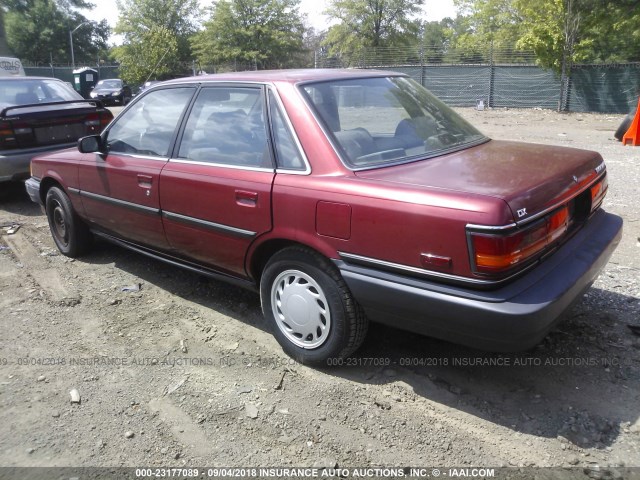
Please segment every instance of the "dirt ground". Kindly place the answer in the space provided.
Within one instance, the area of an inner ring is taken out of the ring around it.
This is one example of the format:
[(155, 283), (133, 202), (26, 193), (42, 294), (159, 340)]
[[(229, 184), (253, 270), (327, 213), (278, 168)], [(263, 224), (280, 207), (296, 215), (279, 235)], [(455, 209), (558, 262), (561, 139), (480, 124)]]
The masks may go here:
[[(623, 117), (591, 114), (562, 114), (540, 110), (458, 110), (491, 137), (599, 150), (608, 163), (610, 189), (604, 208), (625, 218), (624, 239), (600, 278), (541, 345), (525, 354), (496, 355), (376, 325), (348, 366), (315, 370), (294, 363), (285, 356), (263, 322), (257, 294), (204, 278), (102, 242), (89, 255), (74, 261), (57, 253), (44, 216), (20, 188), (0, 187), (0, 440), (0, 466), (165, 467), (199, 466), (434, 467), (566, 467), (580, 478), (637, 478), (640, 465), (640, 339), (628, 326), (640, 327), (640, 213), (638, 199), (640, 180), (640, 147), (623, 147), (612, 136)], [(533, 470), (529, 478), (545, 478), (545, 469)], [(79, 392), (80, 403), (71, 403), (70, 390)], [(19, 231), (8, 235), (8, 225), (20, 225)]]

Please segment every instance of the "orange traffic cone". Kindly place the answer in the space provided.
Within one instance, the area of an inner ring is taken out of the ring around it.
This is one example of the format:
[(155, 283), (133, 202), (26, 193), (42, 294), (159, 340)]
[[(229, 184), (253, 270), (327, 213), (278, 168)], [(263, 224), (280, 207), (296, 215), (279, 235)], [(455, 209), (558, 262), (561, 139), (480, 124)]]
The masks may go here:
[(640, 100), (639, 98), (638, 107), (635, 116), (631, 125), (623, 137), (622, 142), (626, 147), (628, 141), (631, 141), (632, 146), (636, 146), (640, 145)]

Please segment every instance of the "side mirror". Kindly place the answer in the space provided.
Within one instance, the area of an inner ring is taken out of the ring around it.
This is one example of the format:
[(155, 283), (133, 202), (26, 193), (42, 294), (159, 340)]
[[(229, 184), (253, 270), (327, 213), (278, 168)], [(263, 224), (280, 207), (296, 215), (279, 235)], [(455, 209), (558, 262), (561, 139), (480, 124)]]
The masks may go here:
[(78, 140), (78, 150), (82, 153), (86, 153), (103, 152), (103, 145), (102, 138), (98, 135), (93, 135), (89, 136), (83, 137)]

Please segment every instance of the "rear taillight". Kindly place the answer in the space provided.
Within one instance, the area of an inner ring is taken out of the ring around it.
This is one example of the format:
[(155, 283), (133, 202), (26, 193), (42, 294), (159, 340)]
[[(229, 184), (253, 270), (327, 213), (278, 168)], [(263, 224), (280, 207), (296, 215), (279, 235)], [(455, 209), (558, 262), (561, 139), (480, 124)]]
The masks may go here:
[(15, 133), (10, 123), (8, 122), (0, 122), (0, 146), (4, 148), (12, 147), (17, 145)]
[(88, 127), (99, 127), (101, 122), (100, 121), (100, 116), (98, 113), (94, 113), (87, 116), (84, 123)]
[(114, 118), (110, 111), (106, 110), (105, 111), (93, 113), (87, 116), (84, 123), (87, 128), (87, 132), (96, 134), (101, 132), (110, 122)]
[(606, 194), (608, 187), (608, 180), (606, 174), (602, 179), (590, 188), (591, 198), (591, 213), (600, 206)]
[(543, 219), (529, 226), (506, 233), (488, 233), (473, 231), (469, 231), (470, 250), (475, 271), (481, 274), (498, 275), (507, 273), (525, 264), (541, 254), (568, 231), (570, 217), (568, 207), (563, 207)]
[(100, 113), (100, 123), (101, 131), (114, 119), (113, 114), (108, 110), (106, 110)]

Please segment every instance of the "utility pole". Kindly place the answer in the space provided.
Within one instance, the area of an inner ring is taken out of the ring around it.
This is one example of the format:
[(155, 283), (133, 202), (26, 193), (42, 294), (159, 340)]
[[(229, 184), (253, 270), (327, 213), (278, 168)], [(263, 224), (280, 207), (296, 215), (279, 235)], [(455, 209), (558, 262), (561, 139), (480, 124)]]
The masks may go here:
[(75, 70), (75, 60), (74, 56), (73, 37), (73, 33), (79, 29), (83, 25), (91, 23), (92, 22), (86, 21), (80, 24), (73, 29), (74, 30), (69, 30), (70, 46), (71, 51), (71, 55), (72, 71)]

